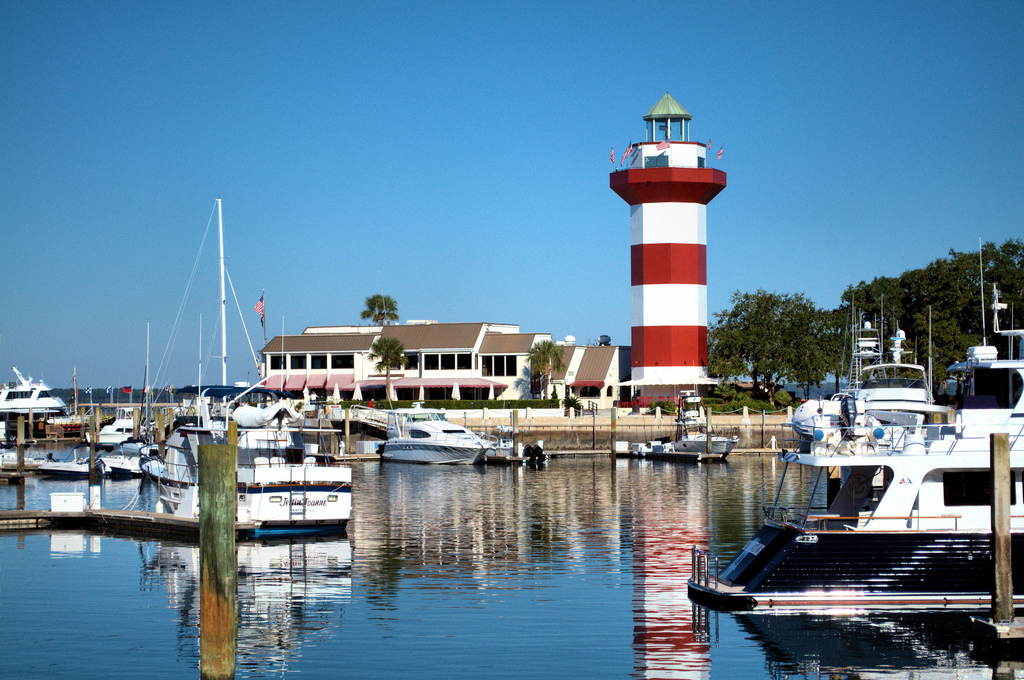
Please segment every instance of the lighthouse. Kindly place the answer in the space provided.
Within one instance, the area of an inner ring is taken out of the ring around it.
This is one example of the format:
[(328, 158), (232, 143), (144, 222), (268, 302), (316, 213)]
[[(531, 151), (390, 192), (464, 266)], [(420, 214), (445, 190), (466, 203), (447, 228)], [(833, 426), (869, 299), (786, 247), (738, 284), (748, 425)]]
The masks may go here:
[(643, 117), (646, 125), (646, 140), (630, 149), (623, 169), (610, 173), (610, 186), (630, 207), (631, 257), (631, 383), (644, 386), (645, 395), (675, 397), (678, 386), (703, 384), (707, 377), (707, 307), (706, 206), (726, 185), (726, 172), (707, 167), (706, 145), (689, 141), (690, 114), (667, 92)]

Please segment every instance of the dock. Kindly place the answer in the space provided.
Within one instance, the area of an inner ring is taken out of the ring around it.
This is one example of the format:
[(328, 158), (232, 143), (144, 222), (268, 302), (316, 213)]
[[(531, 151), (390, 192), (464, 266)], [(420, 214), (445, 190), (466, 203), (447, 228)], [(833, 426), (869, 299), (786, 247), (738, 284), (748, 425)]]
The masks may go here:
[[(198, 542), (200, 524), (198, 518), (180, 518), (164, 513), (100, 509), (87, 509), (80, 512), (59, 512), (43, 510), (16, 510), (0, 511), (0, 533), (17, 532), (29, 530), (52, 530), (56, 529), (83, 530), (134, 538), (169, 539), (191, 542)], [(236, 526), (236, 536), (241, 539), (254, 533), (257, 528), (257, 524), (238, 522)]]

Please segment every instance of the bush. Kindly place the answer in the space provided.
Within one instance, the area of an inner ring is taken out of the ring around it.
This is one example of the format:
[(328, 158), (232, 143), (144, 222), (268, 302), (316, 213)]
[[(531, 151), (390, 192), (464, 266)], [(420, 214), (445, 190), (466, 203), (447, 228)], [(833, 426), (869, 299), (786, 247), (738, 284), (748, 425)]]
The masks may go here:
[(793, 400), (792, 395), (788, 391), (780, 389), (775, 392), (774, 397), (774, 401), (778, 406), (785, 407), (791, 404)]
[(566, 410), (573, 409), (578, 414), (582, 412), (582, 407), (581, 400), (577, 396), (570, 394), (565, 397), (562, 401), (562, 405)]
[(662, 413), (667, 414), (674, 414), (677, 409), (675, 402), (668, 400), (660, 400), (651, 403), (649, 412), (654, 413), (656, 408), (660, 406)]

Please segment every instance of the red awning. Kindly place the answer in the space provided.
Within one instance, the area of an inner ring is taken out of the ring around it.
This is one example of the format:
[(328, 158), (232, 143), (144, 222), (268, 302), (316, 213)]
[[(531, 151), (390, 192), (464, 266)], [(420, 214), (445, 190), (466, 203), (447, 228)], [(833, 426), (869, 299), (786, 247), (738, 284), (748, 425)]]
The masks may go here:
[(268, 378), (265, 384), (267, 389), (276, 390), (282, 390), (283, 376), (279, 375), (275, 375)]
[(321, 389), (325, 386), (327, 378), (327, 374), (311, 374), (306, 381), (306, 387), (309, 389)]
[(285, 391), (299, 391), (303, 389), (306, 381), (306, 375), (289, 375), (286, 380), (285, 387)]
[(334, 374), (327, 377), (327, 380), (325, 384), (326, 389), (333, 390), (336, 386), (340, 389), (345, 389), (348, 384), (348, 389), (354, 389), (352, 383), (354, 379), (353, 375), (349, 374)]
[(606, 383), (603, 381), (575, 381), (569, 384), (572, 387), (603, 387)]

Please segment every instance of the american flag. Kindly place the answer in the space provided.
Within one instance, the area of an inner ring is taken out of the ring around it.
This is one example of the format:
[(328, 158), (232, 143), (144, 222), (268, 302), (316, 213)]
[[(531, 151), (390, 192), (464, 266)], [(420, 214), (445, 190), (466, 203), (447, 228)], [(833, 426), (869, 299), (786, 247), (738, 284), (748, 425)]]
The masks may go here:
[(663, 141), (656, 145), (656, 150), (659, 151), (665, 150), (670, 148), (671, 145), (669, 141)]
[(707, 145), (707, 150), (710, 151), (711, 147), (711, 141), (709, 138)]
[(631, 143), (628, 149), (624, 152), (621, 158), (620, 163), (620, 167), (624, 162), (625, 158), (629, 155), (632, 150), (632, 145)]
[(717, 153), (717, 159), (722, 159), (723, 154), (724, 144), (719, 150)]
[(614, 152), (614, 148), (612, 145), (611, 150), (610, 159), (612, 164), (614, 164), (614, 160), (615, 156)]
[(254, 307), (254, 311), (255, 311), (260, 315), (261, 319), (261, 325), (265, 325), (264, 300), (264, 295), (261, 295), (261, 297)]

